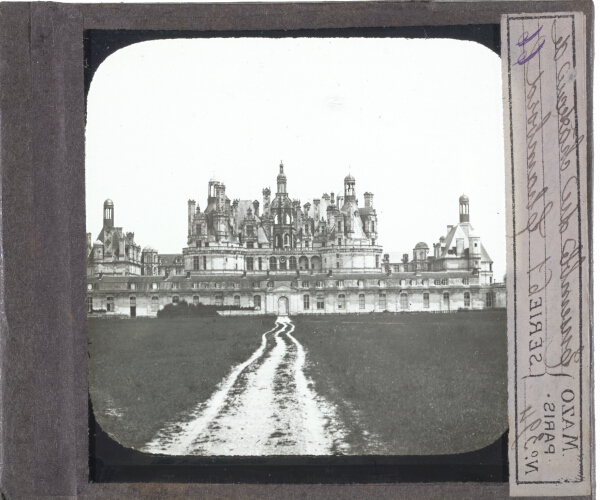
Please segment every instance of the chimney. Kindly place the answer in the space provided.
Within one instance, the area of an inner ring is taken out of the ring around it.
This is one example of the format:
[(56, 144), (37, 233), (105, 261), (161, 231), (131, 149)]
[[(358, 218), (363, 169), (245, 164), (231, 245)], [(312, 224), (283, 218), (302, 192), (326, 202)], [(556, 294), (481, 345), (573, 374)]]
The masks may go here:
[(259, 210), (260, 204), (256, 199), (253, 203), (254, 211), (255, 215), (258, 216), (259, 214)]

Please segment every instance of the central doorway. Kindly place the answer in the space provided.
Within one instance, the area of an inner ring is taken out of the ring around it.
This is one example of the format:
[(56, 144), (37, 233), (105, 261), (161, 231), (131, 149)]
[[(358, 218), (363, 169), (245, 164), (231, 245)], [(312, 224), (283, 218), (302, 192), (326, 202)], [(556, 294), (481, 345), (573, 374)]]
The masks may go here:
[(278, 315), (281, 316), (287, 316), (289, 312), (289, 305), (288, 298), (283, 296), (279, 298), (278, 303)]

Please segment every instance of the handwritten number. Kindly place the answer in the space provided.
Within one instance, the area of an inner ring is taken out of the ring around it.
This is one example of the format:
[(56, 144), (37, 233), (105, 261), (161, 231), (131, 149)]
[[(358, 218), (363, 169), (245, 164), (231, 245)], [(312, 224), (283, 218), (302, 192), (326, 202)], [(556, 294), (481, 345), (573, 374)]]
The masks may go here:
[(519, 39), (517, 46), (523, 46), (530, 41), (537, 35), (539, 34), (543, 27), (543, 24), (537, 31), (530, 36), (528, 36), (528, 32), (524, 32)]

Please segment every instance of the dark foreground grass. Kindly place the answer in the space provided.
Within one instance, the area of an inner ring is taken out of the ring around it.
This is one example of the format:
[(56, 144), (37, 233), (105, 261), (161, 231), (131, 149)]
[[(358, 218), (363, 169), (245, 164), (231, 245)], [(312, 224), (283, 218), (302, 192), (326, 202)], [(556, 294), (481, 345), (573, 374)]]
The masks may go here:
[(216, 386), (229, 372), (233, 365), (244, 361), (260, 346), (262, 333), (274, 327), (274, 319), (241, 317), (211, 317), (176, 319), (88, 319), (90, 391), (96, 419), (105, 431), (123, 445), (138, 449), (149, 441), (166, 423), (182, 418), (201, 402), (207, 400), (214, 391)]
[[(507, 429), (507, 367), (506, 310), (489, 310), (450, 314), (383, 314), (364, 316), (347, 315), (331, 317), (293, 317), (296, 328), (294, 335), (307, 348), (309, 365), (307, 373), (314, 381), (316, 391), (336, 402), (351, 431), (350, 439), (353, 449), (361, 451), (366, 444), (359, 427), (365, 428), (382, 443), (377, 454), (440, 454), (466, 452), (481, 448), (495, 441)], [(356, 422), (355, 410), (359, 410), (360, 422)]]

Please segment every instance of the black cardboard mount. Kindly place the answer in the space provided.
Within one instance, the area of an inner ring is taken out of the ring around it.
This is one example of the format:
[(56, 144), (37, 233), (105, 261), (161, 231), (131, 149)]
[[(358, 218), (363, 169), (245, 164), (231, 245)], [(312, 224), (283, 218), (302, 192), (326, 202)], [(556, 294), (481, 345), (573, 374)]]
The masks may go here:
[(270, 32), (298, 30), (334, 30), (471, 25), (498, 25), (502, 13), (565, 11), (583, 11), (587, 17), (588, 169), (588, 196), (592, 207), (592, 77), (594, 9), (591, 0), (544, 2), (386, 2), (271, 4), (112, 4), (0, 3), (0, 163), (1, 167), (0, 346), (1, 403), (0, 408), (0, 489), (8, 500), (25, 498), (84, 499), (125, 498), (429, 498), (508, 498), (507, 483), (457, 482), (365, 484), (230, 484), (90, 483), (88, 425), (85, 239), (85, 178), (84, 163), (85, 89), (91, 75), (86, 72), (84, 37), (87, 30), (118, 30), (139, 31)]

